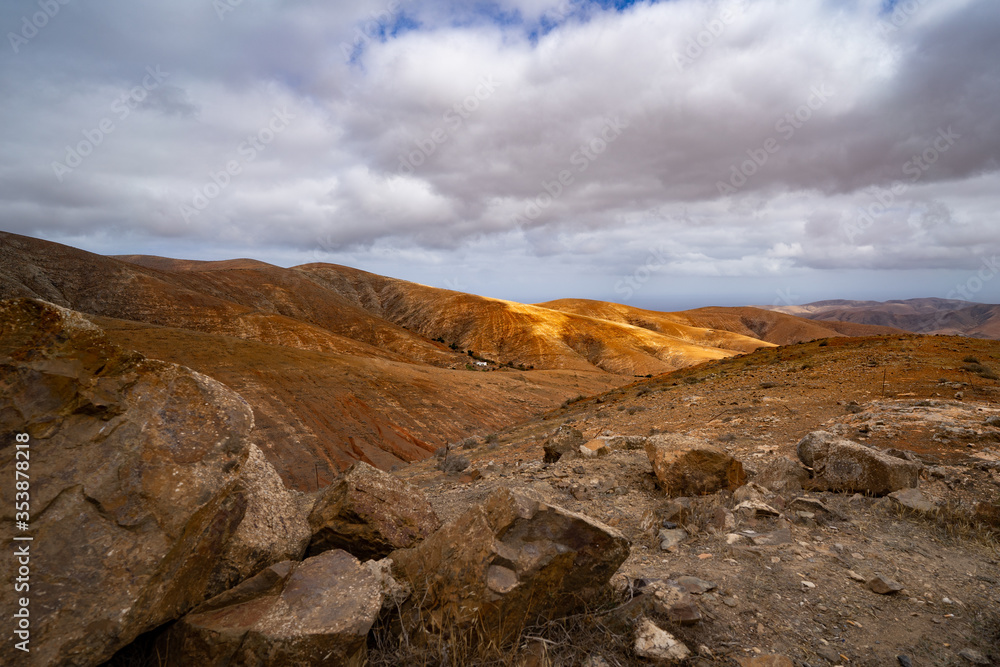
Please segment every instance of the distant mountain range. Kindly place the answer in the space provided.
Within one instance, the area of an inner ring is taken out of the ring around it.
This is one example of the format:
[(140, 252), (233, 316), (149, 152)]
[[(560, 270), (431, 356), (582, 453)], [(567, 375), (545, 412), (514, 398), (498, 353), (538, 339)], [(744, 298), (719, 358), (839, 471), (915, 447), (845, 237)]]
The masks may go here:
[(885, 302), (867, 301), (835, 300), (821, 301), (798, 306), (761, 306), (763, 308), (825, 323), (842, 322), (892, 327), (916, 333), (955, 335), (992, 339), (1000, 339), (1000, 305), (973, 303), (966, 301), (935, 298), (920, 298)]

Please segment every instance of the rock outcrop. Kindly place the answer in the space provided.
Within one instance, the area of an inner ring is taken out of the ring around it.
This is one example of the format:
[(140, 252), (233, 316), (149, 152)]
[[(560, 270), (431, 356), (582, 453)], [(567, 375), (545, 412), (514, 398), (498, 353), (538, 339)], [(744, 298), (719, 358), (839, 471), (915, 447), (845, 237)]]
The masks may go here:
[(201, 604), (172, 627), (165, 640), (168, 665), (209, 667), (235, 665), (323, 665), (356, 667), (365, 664), (367, 653), (366, 639), (382, 605), (382, 586), (373, 572), (348, 553), (332, 549), (302, 562), (287, 561), (274, 565), (234, 588)]
[(244, 517), (219, 559), (208, 594), (215, 595), (254, 575), (269, 566), (285, 560), (302, 560), (312, 536), (308, 518), (313, 499), (307, 495), (288, 489), (258, 447), (250, 444), (248, 457), (242, 468), (240, 478), (234, 493), (242, 497), (247, 505)]
[[(30, 435), (30, 523), (31, 583), (31, 658), (33, 665), (90, 665), (100, 663), (137, 636), (182, 615), (220, 585), (218, 559), (237, 534), (255, 495), (240, 488), (253, 419), (250, 408), (239, 396), (215, 380), (176, 365), (148, 359), (110, 344), (101, 330), (79, 314), (32, 298), (0, 302), (0, 417), (5, 432)], [(13, 534), (14, 486), (0, 486), (0, 518)], [(14, 479), (15, 447), (0, 447), (0, 475)], [(15, 664), (12, 642), (0, 646), (0, 663)], [(13, 584), (7, 580), (0, 604), (12, 610)], [(257, 561), (267, 563), (270, 546), (260, 550)]]
[(470, 628), (478, 622), (500, 640), (514, 636), (521, 626), (541, 616), (555, 618), (572, 612), (604, 586), (629, 554), (629, 541), (616, 530), (586, 516), (553, 506), (520, 492), (500, 489), (415, 547), (394, 552), (391, 557), (397, 579), (407, 582), (414, 590), (409, 606), (403, 606), (404, 620), (415, 627), (422, 619), (425, 629)]
[(435, 512), (419, 490), (391, 475), (362, 462), (353, 465), (340, 479), (325, 490), (315, 504), (309, 516), (312, 535), (308, 550), (310, 556), (331, 549), (342, 549), (363, 560), (383, 558), (396, 549), (411, 547), (437, 530), (441, 524)]
[(543, 443), (544, 463), (555, 463), (565, 456), (569, 457), (578, 455), (580, 448), (587, 443), (580, 430), (562, 426)]
[(658, 481), (668, 496), (692, 496), (709, 494), (724, 489), (733, 491), (745, 483), (746, 475), (740, 462), (722, 450), (694, 437), (670, 434), (650, 437), (644, 447)]
[(882, 496), (901, 489), (917, 487), (921, 464), (888, 455), (882, 452), (836, 436), (824, 431), (815, 431), (805, 436), (797, 445), (797, 453), (800, 460), (812, 470), (809, 486), (814, 489), (866, 493)]

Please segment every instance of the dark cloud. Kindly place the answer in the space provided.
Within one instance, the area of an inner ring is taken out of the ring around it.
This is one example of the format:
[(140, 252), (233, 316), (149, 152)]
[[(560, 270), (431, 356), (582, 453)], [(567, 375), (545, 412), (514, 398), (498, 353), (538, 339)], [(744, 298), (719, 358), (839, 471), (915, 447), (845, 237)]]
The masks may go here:
[[(729, 289), (733, 295), (764, 289), (761, 303), (790, 282), (815, 289), (840, 280), (846, 292), (871, 289), (869, 271), (878, 271), (886, 299), (917, 286), (941, 294), (1000, 245), (1000, 228), (994, 222), (1000, 189), (999, 4), (991, 0), (899, 4), (888, 13), (880, 0), (790, 3), (771, 0), (636, 2), (627, 7), (551, 0), (500, 0), (487, 13), (476, 3), (406, 0), (325, 3), (312, 0), (148, 3), (116, 0), (96, 4), (69, 2), (30, 37), (16, 38), (0, 56), (0, 218), (7, 230), (74, 242), (100, 251), (255, 256), (288, 264), (328, 259), (432, 282), (445, 280), (485, 292), (570, 294), (616, 298), (614, 284), (644, 264), (652, 247), (665, 259), (638, 299)], [(0, 7), (0, 26), (18, 36), (38, 9), (37, 3), (9, 2)]]

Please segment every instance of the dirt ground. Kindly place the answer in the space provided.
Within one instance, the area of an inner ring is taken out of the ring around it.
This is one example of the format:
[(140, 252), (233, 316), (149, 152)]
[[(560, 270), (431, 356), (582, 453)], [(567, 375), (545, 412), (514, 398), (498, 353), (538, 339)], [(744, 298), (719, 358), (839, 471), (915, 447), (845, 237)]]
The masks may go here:
[[(888, 338), (834, 339), (764, 350), (679, 371), (573, 403), (518, 427), (459, 444), (446, 455), (470, 460), (468, 469), (447, 474), (437, 469), (441, 457), (406, 466), (395, 474), (423, 488), (443, 520), (451, 519), (498, 487), (531, 488), (553, 503), (594, 517), (623, 532), (632, 542), (632, 553), (613, 581), (625, 599), (645, 582), (690, 574), (715, 585), (694, 598), (702, 619), (684, 627), (662, 618), (655, 620), (691, 648), (693, 665), (734, 665), (759, 655), (782, 654), (798, 665), (925, 666), (1000, 664), (1000, 532), (972, 519), (976, 502), (1000, 502), (1000, 406), (996, 370), (1000, 370), (1000, 342), (950, 337), (893, 336)], [(810, 431), (824, 430), (883, 449), (894, 448), (924, 464), (919, 489), (936, 508), (926, 513), (905, 508), (891, 499), (843, 493), (794, 492), (767, 498), (779, 509), (780, 517), (736, 515), (737, 526), (722, 527), (717, 509), (734, 507), (728, 491), (694, 499), (683, 517), (658, 486), (639, 439), (616, 438), (608, 456), (543, 462), (542, 444), (562, 425), (581, 430), (586, 439), (682, 432), (709, 440), (741, 460), (750, 477), (776, 457), (796, 458), (795, 444)], [(610, 665), (647, 664), (630, 650), (631, 642), (618, 635), (587, 645), (586, 659), (602, 658)], [(523, 664), (582, 664), (583, 652), (548, 645), (541, 660), (528, 642)], [(670, 517), (689, 533), (687, 539), (670, 551), (662, 551), (657, 533)], [(900, 583), (904, 590), (888, 595), (875, 594), (865, 582), (878, 574)], [(795, 497), (819, 499), (828, 509), (810, 516), (795, 511)]]

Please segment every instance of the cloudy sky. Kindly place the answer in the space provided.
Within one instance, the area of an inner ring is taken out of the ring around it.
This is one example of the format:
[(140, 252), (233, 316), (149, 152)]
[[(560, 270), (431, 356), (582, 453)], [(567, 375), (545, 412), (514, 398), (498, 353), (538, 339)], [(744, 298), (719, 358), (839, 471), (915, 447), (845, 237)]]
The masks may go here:
[(286, 266), (318, 261), (335, 262), (437, 286), (532, 302), (567, 296), (597, 298), (656, 308), (805, 302), (825, 298), (905, 298), (930, 295), (1000, 303), (1000, 3), (993, 0), (669, 0), (638, 2), (599, 0), (171, 0), (5, 0), (0, 7), (0, 94), (0, 228), (108, 254), (142, 253), (201, 259), (248, 256)]

